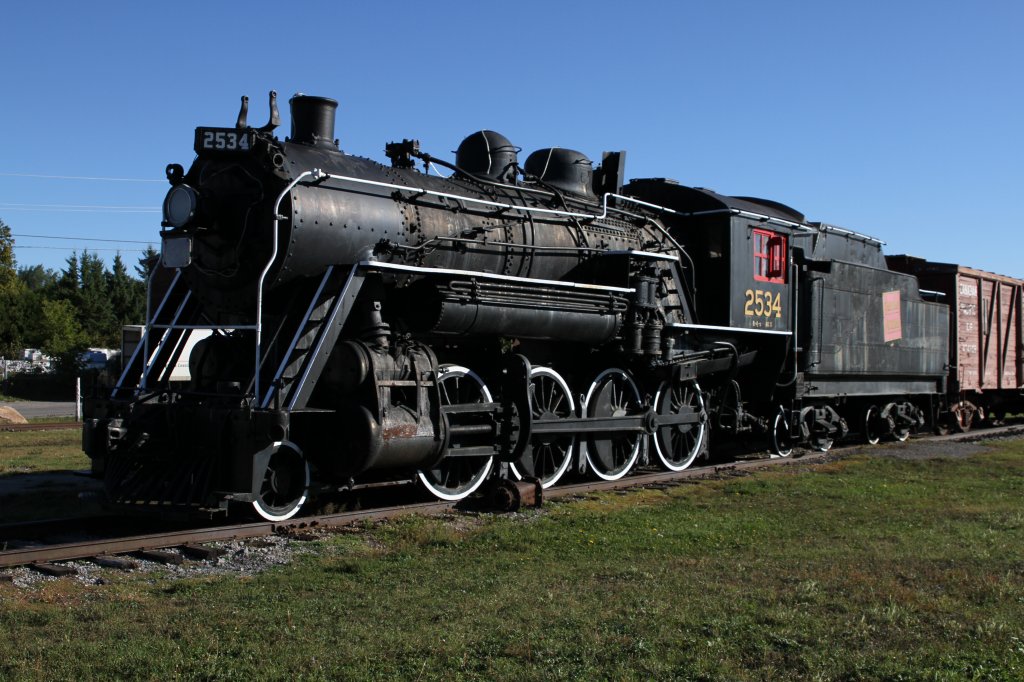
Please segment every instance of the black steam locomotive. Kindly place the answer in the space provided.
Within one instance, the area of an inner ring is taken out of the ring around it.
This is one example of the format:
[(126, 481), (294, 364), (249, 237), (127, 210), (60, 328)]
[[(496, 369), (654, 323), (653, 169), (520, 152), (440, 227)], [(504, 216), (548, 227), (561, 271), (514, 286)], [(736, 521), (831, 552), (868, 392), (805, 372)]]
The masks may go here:
[[(342, 153), (334, 136), (335, 100), (301, 95), (291, 98), (291, 136), (282, 142), (272, 134), (280, 119), (273, 92), (270, 122), (261, 127), (248, 126), (246, 97), (235, 127), (197, 129), (192, 167), (168, 166), (161, 265), (152, 276), (147, 332), (111, 393), (88, 401), (83, 445), (115, 506), (211, 512), (242, 506), (272, 521), (295, 515), (313, 492), (418, 480), (436, 497), (464, 499), (491, 476), (538, 479), (546, 488), (571, 471), (616, 480), (644, 461), (681, 471), (707, 452), (709, 440), (761, 435), (779, 457), (801, 443), (824, 450), (852, 427), (870, 440), (905, 437), (943, 409), (948, 345), (947, 306), (923, 299), (915, 278), (887, 270), (879, 240), (805, 219), (791, 208), (766, 200), (725, 196), (662, 179), (624, 181), (625, 152), (606, 153), (597, 168), (580, 152), (559, 148), (535, 150), (520, 167), (514, 144), (491, 130), (467, 136), (451, 164), (421, 151), (414, 139), (386, 145), (390, 166)], [(188, 361), (188, 384), (173, 381), (175, 366)]]

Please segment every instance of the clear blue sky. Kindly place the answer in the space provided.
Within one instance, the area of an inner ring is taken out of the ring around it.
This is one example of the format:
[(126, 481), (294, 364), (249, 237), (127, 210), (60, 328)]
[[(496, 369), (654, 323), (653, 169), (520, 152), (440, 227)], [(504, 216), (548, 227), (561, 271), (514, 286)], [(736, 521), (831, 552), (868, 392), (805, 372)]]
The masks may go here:
[[(549, 145), (575, 148), (598, 160), (603, 150), (626, 149), (629, 177), (668, 177), (723, 193), (767, 197), (790, 205), (816, 219), (874, 235), (888, 242), (887, 250), (1024, 277), (1020, 203), (1024, 178), (1024, 3), (1018, 2), (629, 2), (433, 2), (404, 3), (7, 2), (0, 25), (0, 125), (0, 217), (19, 235), (74, 236), (82, 242), (16, 236), (18, 264), (60, 268), (72, 248), (95, 250), (109, 260), (117, 248), (129, 259), (158, 233), (166, 163), (190, 164), (195, 125), (233, 125), (242, 93), (251, 96), (250, 122), (265, 122), (267, 90), (278, 90), (287, 134), (287, 98), (297, 91), (332, 97), (340, 101), (336, 133), (345, 151), (382, 160), (384, 142), (415, 136), (431, 154), (446, 155), (466, 135), (483, 127), (500, 131), (526, 152)], [(28, 175), (131, 179), (136, 181), (37, 178)]]

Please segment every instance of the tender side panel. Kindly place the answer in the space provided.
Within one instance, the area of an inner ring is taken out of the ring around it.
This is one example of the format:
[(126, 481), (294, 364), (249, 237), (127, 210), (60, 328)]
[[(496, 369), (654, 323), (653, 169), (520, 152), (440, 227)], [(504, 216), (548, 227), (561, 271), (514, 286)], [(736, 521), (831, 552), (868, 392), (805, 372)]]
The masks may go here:
[(804, 287), (808, 323), (805, 368), (808, 390), (816, 397), (835, 394), (879, 394), (935, 391), (944, 374), (948, 355), (948, 306), (921, 301), (915, 278), (907, 275), (833, 260), (828, 272), (808, 272)]

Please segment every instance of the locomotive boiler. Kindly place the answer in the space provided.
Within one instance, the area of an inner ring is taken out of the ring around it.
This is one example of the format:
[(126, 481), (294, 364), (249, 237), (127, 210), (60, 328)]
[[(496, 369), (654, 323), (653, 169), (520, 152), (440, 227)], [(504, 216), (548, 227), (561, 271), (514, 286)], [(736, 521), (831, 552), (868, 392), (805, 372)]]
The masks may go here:
[[(707, 452), (709, 438), (768, 434), (775, 454), (787, 455), (796, 441), (824, 449), (847, 431), (850, 419), (873, 438), (907, 433), (934, 416), (945, 375), (943, 305), (922, 300), (914, 278), (887, 271), (877, 240), (816, 223), (773, 201), (723, 196), (660, 179), (625, 182), (625, 152), (606, 152), (597, 168), (583, 153), (563, 148), (537, 149), (519, 166), (519, 150), (499, 133), (483, 129), (462, 140), (453, 163), (429, 155), (412, 139), (386, 145), (387, 165), (343, 153), (334, 137), (336, 101), (298, 94), (291, 99), (291, 135), (282, 141), (273, 135), (280, 119), (272, 92), (270, 122), (250, 127), (246, 97), (234, 127), (197, 127), (192, 166), (168, 165), (160, 266), (152, 277), (146, 335), (114, 388), (88, 402), (84, 446), (112, 504), (128, 509), (214, 513), (240, 507), (272, 521), (296, 515), (312, 493), (417, 480), (440, 499), (462, 500), (490, 477), (536, 478), (546, 488), (571, 472), (615, 480), (646, 460), (679, 471)], [(187, 347), (191, 379), (183, 386), (169, 377)]]

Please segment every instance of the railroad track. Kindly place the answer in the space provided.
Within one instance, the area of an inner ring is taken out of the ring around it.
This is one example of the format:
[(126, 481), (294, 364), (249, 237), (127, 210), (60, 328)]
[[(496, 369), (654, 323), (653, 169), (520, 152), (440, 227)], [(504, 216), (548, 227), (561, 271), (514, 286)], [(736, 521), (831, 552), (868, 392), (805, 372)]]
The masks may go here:
[[(176, 547), (186, 556), (207, 560), (218, 555), (217, 549), (202, 546), (207, 543), (249, 539), (278, 534), (294, 534), (313, 529), (342, 527), (365, 521), (377, 521), (415, 514), (436, 515), (467, 508), (463, 503), (438, 501), (398, 505), (297, 518), (281, 522), (260, 522), (197, 528), (193, 527), (162, 532), (104, 538), (52, 545), (23, 547), (0, 551), (0, 568), (31, 566), (50, 575), (62, 575), (75, 570), (55, 563), (83, 559), (103, 565), (126, 568), (133, 562), (122, 555), (135, 554), (151, 560), (180, 563), (182, 554), (161, 553), (157, 551)], [(598, 480), (556, 486), (543, 492), (544, 500), (584, 496), (593, 492), (665, 486), (691, 479), (715, 477), (780, 466), (791, 466), (822, 461), (838, 453), (864, 447), (860, 444), (852, 444), (823, 453), (805, 453), (786, 458), (757, 458), (690, 468), (681, 472), (638, 473), (615, 481)], [(917, 441), (973, 441), (1024, 435), (1024, 423), (971, 433), (920, 437)], [(35, 522), (42, 528), (53, 521)]]
[(0, 431), (9, 432), (32, 431), (67, 430), (78, 429), (82, 429), (82, 423), (73, 421), (63, 421), (59, 422), (32, 422), (25, 424), (0, 424)]

